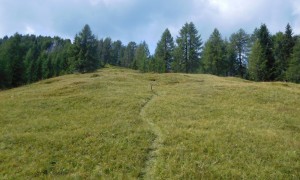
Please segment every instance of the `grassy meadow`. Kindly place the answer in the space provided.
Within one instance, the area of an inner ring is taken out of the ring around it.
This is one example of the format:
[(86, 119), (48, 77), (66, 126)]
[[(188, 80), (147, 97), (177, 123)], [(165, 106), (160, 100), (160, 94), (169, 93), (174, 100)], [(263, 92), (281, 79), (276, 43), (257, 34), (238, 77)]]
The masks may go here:
[(0, 91), (0, 179), (78, 179), (207, 179), (300, 179), (300, 85), (280, 82), (262, 83), (251, 82), (236, 78), (226, 78), (207, 75), (181, 74), (143, 74), (136, 71), (120, 68), (110, 67), (88, 74), (73, 74), (45, 80), (37, 83), (9, 90)]

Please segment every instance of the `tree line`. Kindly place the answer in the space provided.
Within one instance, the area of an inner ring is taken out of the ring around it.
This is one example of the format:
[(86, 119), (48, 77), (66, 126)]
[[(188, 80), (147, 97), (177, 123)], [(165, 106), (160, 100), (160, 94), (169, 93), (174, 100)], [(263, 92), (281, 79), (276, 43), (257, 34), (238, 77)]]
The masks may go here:
[(214, 29), (208, 40), (203, 44), (201, 36), (194, 24), (191, 22), (184, 24), (175, 40), (168, 29), (163, 32), (153, 55), (150, 54), (147, 43), (144, 41), (138, 44), (135, 42), (130, 42), (125, 46), (120, 40), (114, 41), (109, 37), (98, 40), (91, 30), (89, 25), (85, 25), (81, 32), (76, 35), (73, 42), (67, 39), (63, 39), (59, 37), (49, 37), (30, 35), (21, 35), (17, 33), (10, 37), (0, 38), (0, 88), (11, 88), (49, 78), (66, 74), (77, 72), (82, 73), (91, 72), (108, 64), (140, 70), (142, 72), (152, 72), (165, 73), (169, 72), (180, 73), (204, 73), (222, 76), (234, 76), (256, 81), (283, 81), (300, 82), (300, 40), (299, 36), (293, 34), (292, 27), (288, 24), (284, 32), (279, 32), (272, 36), (265, 24), (254, 30), (253, 34), (247, 34), (242, 28), (233, 34), (228, 38), (223, 38), (218, 29)]

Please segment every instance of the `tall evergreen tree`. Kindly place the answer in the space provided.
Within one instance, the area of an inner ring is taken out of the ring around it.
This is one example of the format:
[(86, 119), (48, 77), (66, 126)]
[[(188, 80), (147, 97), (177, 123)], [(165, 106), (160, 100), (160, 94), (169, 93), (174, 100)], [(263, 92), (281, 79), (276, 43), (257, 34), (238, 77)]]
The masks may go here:
[(112, 43), (112, 52), (111, 56), (112, 56), (111, 64), (114, 65), (119, 65), (120, 67), (121, 63), (121, 59), (124, 53), (124, 48), (121, 41), (119, 40), (118, 40)]
[(187, 22), (181, 29), (179, 33), (179, 38), (178, 36), (176, 40), (177, 46), (175, 50), (175, 59), (176, 59), (173, 64), (175, 72), (187, 72), (188, 70), (188, 49), (188, 29), (189, 25)]
[(3, 51), (3, 59), (6, 63), (7, 61), (6, 68), (6, 74), (7, 76), (5, 78), (7, 82), (7, 86), (11, 87), (15, 87), (23, 84), (24, 82), (24, 74), (25, 72), (23, 59), (24, 57), (23, 51), (23, 47), (21, 46), (21, 42), (22, 38), (20, 34), (16, 33), (15, 35), (8, 40), (5, 44)]
[(256, 40), (252, 47), (249, 58), (249, 64), (248, 71), (250, 80), (261, 81), (267, 80), (267, 71), (265, 70), (267, 65), (267, 61), (264, 53), (264, 49), (263, 49), (259, 40)]
[(102, 67), (106, 66), (105, 65), (105, 63), (103, 59), (103, 53), (104, 45), (104, 41), (105, 40), (101, 39), (99, 41), (98, 39), (97, 45), (98, 43), (97, 50), (97, 57), (99, 60), (99, 65)]
[(77, 35), (75, 36), (74, 45), (72, 53), (72, 57), (74, 61), (74, 66), (75, 70), (82, 73), (89, 72), (96, 70), (99, 66), (99, 60), (97, 57), (97, 48), (98, 44), (97, 41), (90, 28), (89, 25), (85, 25), (81, 32)]
[(47, 57), (42, 63), (42, 78), (45, 79), (52, 77), (53, 73), (52, 75), (52, 66), (50, 57)]
[(279, 62), (280, 68), (282, 73), (280, 74), (282, 78), (278, 79), (281, 80), (285, 80), (286, 72), (289, 65), (289, 61), (291, 58), (292, 52), (293, 54), (293, 49), (295, 45), (295, 38), (293, 36), (293, 31), (290, 25), (291, 24), (287, 24), (284, 36), (284, 40), (283, 45), (284, 56), (281, 62), (280, 64)]
[(121, 65), (124, 67), (131, 67), (133, 66), (133, 62), (135, 54), (135, 53), (137, 46), (135, 42), (129, 42), (124, 51), (124, 55), (122, 59)]
[(4, 58), (4, 52), (3, 48), (4, 44), (3, 46), (4, 42), (2, 38), (1, 40), (0, 49), (0, 89), (6, 88), (7, 86), (7, 81), (8, 83), (7, 78), (8, 75), (7, 70), (8, 70), (7, 63)]
[(174, 71), (183, 71), (186, 73), (192, 73), (197, 71), (199, 67), (200, 63), (200, 58), (202, 46), (202, 43), (201, 38), (195, 26), (191, 21), (190, 23), (186, 23), (182, 28), (179, 33), (179, 38), (178, 36), (176, 40), (177, 44), (175, 55), (176, 60), (175, 61), (173, 65), (177, 69)]
[(244, 77), (245, 73), (246, 75), (246, 70), (248, 62), (249, 45), (249, 41), (250, 37), (243, 29), (241, 29), (236, 33), (232, 34), (230, 38), (230, 42), (232, 45), (236, 54), (237, 67), (236, 68), (237, 72), (240, 77)]
[(148, 46), (146, 42), (145, 41), (143, 42), (137, 46), (137, 47), (134, 59), (133, 67), (134, 69), (138, 69), (142, 72), (147, 72), (148, 70), (150, 54)]
[(109, 64), (115, 64), (112, 61), (112, 42), (111, 38), (108, 37), (104, 39), (103, 43), (102, 56), (102, 60), (104, 63), (104, 65)]
[(237, 61), (238, 58), (237, 57), (236, 49), (234, 44), (229, 42), (225, 39), (224, 44), (225, 42), (225, 47), (226, 51), (225, 60), (227, 65), (226, 68), (226, 75), (231, 76), (235, 76), (239, 74), (238, 72), (238, 68), (237, 68), (239, 65)]
[[(70, 47), (71, 49), (71, 45), (72, 45), (70, 40), (65, 40), (63, 43), (63, 48), (62, 46), (59, 50), (59, 54), (58, 55), (60, 59), (60, 63), (59, 64), (60, 68), (60, 72), (59, 75), (63, 75), (69, 73), (69, 67), (70, 65), (68, 61), (68, 55), (69, 57), (68, 51)], [(98, 58), (98, 63), (97, 63), (99, 67), (99, 60)]]
[(286, 57), (285, 58), (287, 61), (290, 58), (293, 52), (293, 48), (295, 45), (295, 39), (293, 37), (293, 31), (290, 25), (291, 24), (287, 24), (284, 36), (284, 49), (285, 53), (284, 51)]
[(216, 75), (226, 75), (226, 48), (224, 41), (221, 36), (220, 32), (216, 29), (215, 28), (213, 32), (206, 43), (204, 47), (203, 53), (202, 64), (202, 70), (204, 73), (208, 73)]
[(293, 49), (293, 54), (292, 52), (291, 58), (289, 64), (289, 66), (287, 70), (286, 76), (288, 80), (293, 82), (300, 83), (300, 39), (298, 39)]
[(27, 52), (25, 57), (26, 75), (27, 82), (30, 83), (34, 82), (38, 80), (39, 80), (38, 74), (39, 70), (39, 61), (38, 63), (39, 51), (40, 51), (38, 45), (37, 40), (35, 40), (32, 47)]
[(163, 62), (163, 68), (165, 72), (170, 72), (171, 70), (171, 65), (173, 61), (174, 57), (173, 58), (174, 44), (173, 37), (172, 37), (170, 32), (167, 28), (162, 35), (161, 39), (157, 44), (157, 45), (154, 56), (158, 64), (159, 62), (159, 65), (162, 60)]
[(2, 89), (8, 87), (8, 78), (9, 72), (8, 63), (4, 58), (4, 54), (3, 56), (4, 51), (3, 50), (3, 46), (0, 46), (0, 89)]
[(273, 47), (273, 43), (272, 38), (266, 25), (264, 24), (262, 24), (260, 28), (257, 32), (257, 38), (263, 51), (263, 60), (264, 58), (267, 62), (266, 61), (266, 66), (264, 71), (266, 72), (266, 76), (265, 80), (270, 81), (275, 80), (275, 62), (272, 49)]
[(285, 74), (288, 66), (286, 57), (285, 52), (285, 47), (284, 49), (285, 43), (285, 37), (283, 33), (281, 32), (277, 32), (273, 37), (274, 46), (273, 47), (273, 53), (275, 61), (275, 69), (274, 73), (275, 77), (275, 80), (284, 80), (285, 78)]

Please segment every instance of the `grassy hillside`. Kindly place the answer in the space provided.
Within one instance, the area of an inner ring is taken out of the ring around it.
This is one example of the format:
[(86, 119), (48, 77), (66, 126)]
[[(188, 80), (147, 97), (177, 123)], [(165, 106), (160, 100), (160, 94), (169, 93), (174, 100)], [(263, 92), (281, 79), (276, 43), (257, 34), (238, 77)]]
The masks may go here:
[(131, 70), (116, 68), (106, 68), (90, 74), (62, 76), (19, 88), (0, 92), (0, 179), (30, 178), (90, 178), (129, 179), (133, 178), (148, 179), (193, 179), (206, 178), (287, 179), (300, 179), (300, 85), (285, 83), (256, 83), (234, 78), (223, 78), (207, 75), (163, 74), (141, 74)]

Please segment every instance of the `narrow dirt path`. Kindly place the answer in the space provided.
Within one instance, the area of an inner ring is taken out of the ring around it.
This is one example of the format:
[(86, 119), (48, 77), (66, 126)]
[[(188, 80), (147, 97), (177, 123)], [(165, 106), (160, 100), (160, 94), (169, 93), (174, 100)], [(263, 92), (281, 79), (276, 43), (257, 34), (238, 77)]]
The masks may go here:
[(155, 168), (157, 164), (157, 159), (159, 152), (160, 147), (162, 146), (163, 140), (163, 135), (160, 128), (156, 125), (151, 117), (151, 114), (147, 113), (147, 111), (155, 102), (156, 98), (160, 97), (159, 96), (156, 92), (153, 91), (153, 94), (151, 98), (147, 101), (143, 107), (140, 112), (140, 115), (145, 122), (148, 123), (149, 126), (151, 130), (152, 130), (156, 137), (152, 143), (151, 147), (150, 148), (150, 152), (148, 155), (147, 162), (146, 160), (145, 166), (142, 172), (141, 171), (140, 179), (154, 179), (155, 172)]

